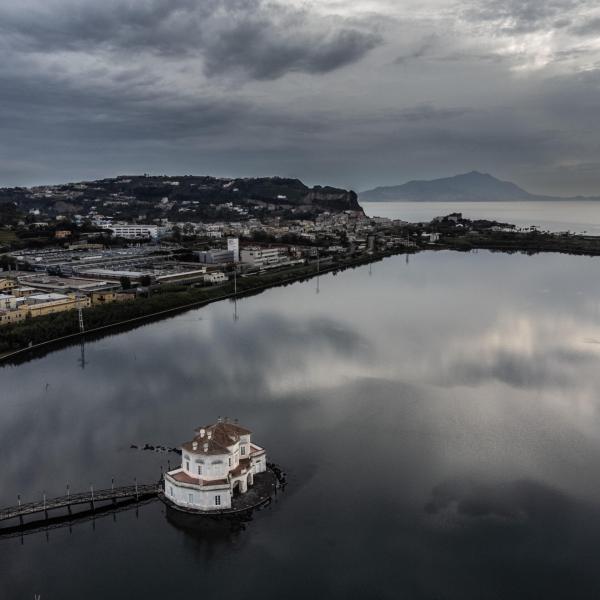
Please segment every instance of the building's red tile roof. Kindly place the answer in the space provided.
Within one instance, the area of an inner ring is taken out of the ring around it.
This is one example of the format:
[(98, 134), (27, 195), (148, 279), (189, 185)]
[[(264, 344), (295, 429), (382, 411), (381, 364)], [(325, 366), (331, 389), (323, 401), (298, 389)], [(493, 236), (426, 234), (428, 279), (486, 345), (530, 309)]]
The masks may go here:
[(238, 466), (236, 467), (232, 470), (230, 470), (230, 474), (232, 477), (236, 477), (242, 474), (243, 469), (249, 470), (251, 465), (250, 460), (251, 459), (240, 459)]
[[(208, 439), (206, 435), (203, 438), (197, 437), (193, 440), (182, 444), (182, 450), (196, 454), (221, 455), (226, 455), (231, 453), (228, 448), (220, 443), (215, 438)], [(193, 448), (193, 443), (197, 441), (197, 446), (195, 450)]]
[[(239, 442), (240, 436), (252, 434), (249, 430), (234, 423), (218, 421), (218, 423), (195, 429), (196, 435), (192, 441), (184, 443), (182, 447), (185, 451), (201, 454), (231, 454), (228, 448)], [(192, 449), (195, 441), (198, 445), (196, 450)], [(204, 435), (200, 435), (203, 430)]]
[(168, 476), (177, 481), (181, 483), (191, 484), (195, 485), (204, 486), (225, 485), (229, 483), (227, 479), (213, 480), (209, 480), (193, 477), (189, 475), (182, 470), (172, 473), (167, 473)]

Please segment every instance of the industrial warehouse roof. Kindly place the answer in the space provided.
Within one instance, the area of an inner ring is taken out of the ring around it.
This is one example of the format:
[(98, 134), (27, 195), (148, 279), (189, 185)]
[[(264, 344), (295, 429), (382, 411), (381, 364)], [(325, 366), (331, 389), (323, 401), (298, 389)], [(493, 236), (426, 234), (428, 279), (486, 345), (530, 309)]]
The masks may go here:
[(56, 293), (43, 293), (41, 294), (35, 294), (28, 296), (28, 300), (35, 301), (39, 301), (41, 302), (46, 301), (67, 300), (71, 298), (67, 295)]
[(61, 289), (88, 290), (109, 285), (108, 282), (100, 280), (86, 279), (70, 278), (54, 276), (40, 275), (29, 276), (20, 278), (19, 282), (39, 289), (49, 289), (55, 291)]

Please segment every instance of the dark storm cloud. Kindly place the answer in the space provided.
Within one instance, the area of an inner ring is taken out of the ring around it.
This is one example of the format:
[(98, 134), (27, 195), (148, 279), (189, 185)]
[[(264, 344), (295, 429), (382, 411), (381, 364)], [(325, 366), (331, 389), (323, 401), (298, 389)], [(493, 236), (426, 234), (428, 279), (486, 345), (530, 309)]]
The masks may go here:
[(262, 0), (157, 0), (147, 2), (127, 2), (116, 0), (100, 3), (54, 1), (34, 4), (31, 10), (18, 10), (13, 7), (0, 8), (0, 34), (10, 39), (13, 46), (22, 50), (41, 52), (74, 51), (83, 52), (106, 51), (119, 54), (145, 52), (166, 57), (198, 57), (204, 61), (205, 71), (210, 76), (236, 71), (261, 79), (275, 79), (290, 71), (325, 73), (357, 61), (381, 42), (380, 36), (369, 27), (361, 27), (342, 18), (317, 19), (305, 10)]
[[(532, 191), (552, 192), (543, 186), (551, 169), (563, 169), (560, 184), (570, 193), (597, 193), (592, 174), (582, 183), (579, 165), (600, 164), (597, 135), (590, 121), (597, 92), (590, 73), (598, 59), (589, 37), (572, 29), (594, 23), (577, 0), (526, 1), (472, 0), (449, 16), (444, 10), (448, 0), (426, 0), (416, 15), (387, 0), (367, 0), (344, 4), (333, 0), (110, 0), (24, 0), (0, 3), (0, 136), (9, 142), (0, 146), (0, 185), (44, 183), (128, 172), (209, 172), (222, 175), (289, 175), (320, 183), (359, 188), (476, 169), (519, 180), (524, 172), (539, 173)], [(560, 30), (555, 37), (546, 40), (545, 33)], [(532, 42), (527, 32), (541, 32)]]
[[(594, 124), (597, 117), (598, 106), (597, 99), (600, 92), (600, 68), (596, 68), (574, 73), (559, 75), (545, 80), (538, 90), (535, 100), (539, 107), (559, 123), (567, 123), (571, 126), (582, 127), (582, 131)], [(574, 135), (580, 135), (576, 130), (572, 130)]]
[(402, 65), (410, 61), (422, 58), (430, 54), (435, 47), (437, 39), (436, 36), (428, 36), (419, 42), (417, 46), (405, 53), (397, 57), (394, 62), (395, 64)]
[(600, 17), (586, 20), (572, 27), (571, 30), (574, 34), (581, 36), (596, 36), (600, 35)]
[(357, 61), (380, 42), (379, 36), (373, 33), (366, 33), (350, 29), (343, 29), (327, 33), (321, 40), (311, 36), (289, 37), (283, 32), (281, 36), (271, 33), (271, 24), (266, 21), (258, 22), (240, 22), (236, 27), (224, 32), (206, 52), (206, 73), (211, 76), (237, 69), (241, 69), (257, 79), (271, 79), (280, 77), (288, 71), (302, 71), (310, 73), (325, 73)]
[(220, 99), (200, 98), (177, 104), (152, 89), (154, 84), (153, 78), (140, 83), (136, 72), (123, 72), (116, 79), (115, 85), (95, 85), (90, 81), (88, 86), (80, 87), (66, 81), (56, 80), (53, 76), (37, 73), (35, 77), (0, 73), (0, 124), (5, 132), (12, 130), (18, 131), (28, 126), (37, 129), (38, 133), (60, 139), (66, 137), (81, 141), (136, 139), (180, 139), (189, 136), (219, 132), (229, 127), (235, 127), (254, 110), (249, 103), (231, 99)]
[[(468, 115), (476, 111), (469, 107), (439, 108), (432, 104), (422, 104), (416, 106), (401, 110), (397, 112), (396, 117), (397, 121), (404, 121), (409, 123), (430, 122), (434, 121), (439, 122)], [(390, 120), (393, 120), (393, 115), (390, 115)]]

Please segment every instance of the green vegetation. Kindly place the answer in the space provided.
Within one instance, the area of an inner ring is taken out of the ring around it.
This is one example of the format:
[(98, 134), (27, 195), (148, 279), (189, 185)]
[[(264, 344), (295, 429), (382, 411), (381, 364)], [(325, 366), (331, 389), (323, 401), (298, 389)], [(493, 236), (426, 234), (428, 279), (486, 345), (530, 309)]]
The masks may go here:
[(121, 278), (120, 276), (120, 284), (123, 289), (126, 290), (130, 289), (132, 286), (130, 278), (126, 276), (122, 276)]

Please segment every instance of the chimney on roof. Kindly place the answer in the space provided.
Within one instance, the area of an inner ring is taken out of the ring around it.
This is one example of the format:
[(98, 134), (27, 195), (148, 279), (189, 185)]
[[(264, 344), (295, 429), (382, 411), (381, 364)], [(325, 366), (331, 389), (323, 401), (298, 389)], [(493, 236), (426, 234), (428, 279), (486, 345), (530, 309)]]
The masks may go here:
[(192, 448), (195, 452), (196, 451), (198, 447), (198, 443), (195, 441), (193, 441), (192, 444)]
[(222, 419), (220, 415), (217, 420), (218, 423), (221, 423), (222, 421)]
[(207, 433), (207, 438), (210, 440), (212, 437), (212, 433), (209, 429)]
[(202, 439), (205, 435), (205, 430), (206, 429), (202, 428), (200, 430), (200, 436)]

